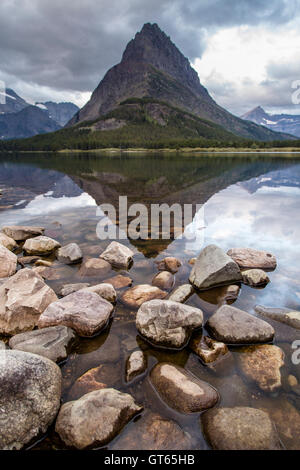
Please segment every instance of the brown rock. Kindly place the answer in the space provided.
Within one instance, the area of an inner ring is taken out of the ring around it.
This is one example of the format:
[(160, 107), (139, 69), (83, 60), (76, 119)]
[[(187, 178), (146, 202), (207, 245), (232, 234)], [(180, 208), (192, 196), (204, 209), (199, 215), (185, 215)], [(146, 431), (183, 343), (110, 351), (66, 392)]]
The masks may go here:
[(16, 272), (17, 266), (17, 256), (9, 250), (2, 245), (0, 245), (0, 278), (4, 278), (12, 276)]
[(129, 277), (121, 275), (118, 275), (111, 278), (107, 279), (102, 282), (110, 284), (116, 289), (120, 289), (131, 286), (133, 282), (133, 280)]
[(61, 287), (58, 294), (64, 297), (68, 295), (78, 291), (84, 288), (89, 287), (90, 287), (90, 284), (88, 283), (77, 283), (73, 284), (66, 284)]
[(227, 254), (238, 264), (240, 268), (245, 269), (250, 269), (254, 268), (266, 270), (272, 270), (276, 269), (277, 263), (275, 256), (265, 251), (261, 251), (248, 248), (235, 248), (228, 251)]
[(15, 241), (15, 240), (10, 237), (9, 237), (3, 233), (0, 232), (0, 245), (4, 246), (6, 248), (11, 251), (12, 251), (17, 248), (17, 244)]
[[(97, 390), (103, 389), (108, 387), (108, 385), (102, 382), (102, 376), (103, 366), (99, 366), (88, 371), (76, 380), (69, 392), (68, 397), (68, 401), (72, 401), (78, 399), (87, 393)], [(112, 384), (109, 385), (112, 386)]]
[(117, 268), (122, 268), (127, 269), (132, 262), (134, 254), (129, 248), (119, 243), (120, 242), (113, 241), (109, 245), (105, 250), (99, 257), (103, 259), (108, 262), (113, 266)]
[(263, 287), (267, 285), (270, 281), (269, 277), (268, 276), (263, 270), (259, 269), (251, 269), (242, 272), (242, 281), (243, 283), (252, 287)]
[(205, 364), (209, 364), (215, 361), (221, 357), (229, 353), (229, 351), (227, 347), (224, 343), (215, 341), (210, 338), (206, 336), (201, 336), (201, 338), (197, 337), (193, 337), (190, 342), (190, 347), (195, 354), (197, 354)]
[(33, 237), (43, 235), (44, 231), (44, 227), (24, 226), (7, 226), (2, 228), (2, 232), (9, 237), (13, 239), (17, 242), (21, 242)]
[(168, 271), (161, 271), (160, 273), (156, 274), (152, 280), (152, 285), (153, 285), (161, 289), (170, 290), (172, 287), (174, 283), (174, 278), (172, 274)]
[(24, 252), (28, 255), (48, 255), (52, 253), (58, 248), (61, 246), (60, 243), (53, 239), (45, 236), (38, 236), (34, 238), (27, 239), (24, 244), (23, 247)]
[(142, 351), (138, 350), (131, 353), (126, 362), (126, 382), (128, 382), (132, 380), (139, 375), (140, 375), (146, 370), (147, 366), (147, 361), (146, 357)]
[(85, 260), (84, 260), (82, 264), (78, 273), (79, 276), (84, 277), (103, 277), (109, 273), (111, 269), (111, 265), (106, 261), (102, 259), (96, 258), (90, 258)]
[(87, 292), (93, 292), (97, 294), (104, 299), (108, 301), (108, 302), (115, 303), (117, 298), (116, 292), (114, 288), (111, 284), (106, 283), (102, 283), (94, 286), (85, 287), (81, 290)]
[(174, 257), (166, 257), (166, 258), (160, 261), (155, 261), (156, 266), (157, 264), (157, 269), (160, 271), (168, 271), (174, 274), (177, 272), (182, 265), (181, 261)]
[(141, 284), (129, 289), (122, 295), (121, 299), (125, 304), (131, 308), (137, 309), (145, 302), (154, 299), (163, 299), (167, 296), (167, 292), (162, 290), (157, 287), (145, 284)]

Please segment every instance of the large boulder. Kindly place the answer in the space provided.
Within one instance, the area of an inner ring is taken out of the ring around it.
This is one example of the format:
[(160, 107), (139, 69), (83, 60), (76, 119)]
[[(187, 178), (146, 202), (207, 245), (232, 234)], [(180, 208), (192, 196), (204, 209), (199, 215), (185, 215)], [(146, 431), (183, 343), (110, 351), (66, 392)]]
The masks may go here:
[(75, 330), (79, 336), (92, 336), (102, 330), (106, 325), (113, 310), (112, 304), (108, 302), (95, 293), (81, 290), (67, 296), (50, 304), (40, 317), (38, 323), (38, 327), (42, 328), (59, 325), (65, 325)]
[(30, 238), (32, 238), (38, 236), (43, 235), (45, 230), (43, 227), (27, 226), (6, 226), (2, 228), (2, 232), (9, 237), (13, 239), (17, 242), (22, 242)]
[(71, 243), (58, 249), (56, 256), (59, 261), (65, 264), (75, 264), (81, 262), (83, 256), (80, 247), (75, 243)]
[(212, 334), (214, 338), (227, 344), (245, 344), (269, 342), (273, 340), (275, 333), (273, 327), (266, 322), (237, 308), (227, 305), (223, 305), (217, 310), (215, 314), (211, 316), (207, 323), (207, 327)]
[(23, 247), (24, 252), (28, 255), (44, 255), (46, 256), (52, 253), (61, 246), (60, 243), (53, 239), (49, 237), (43, 236), (38, 236), (34, 238), (27, 239), (24, 244)]
[(59, 362), (67, 358), (69, 348), (74, 341), (76, 336), (73, 330), (65, 326), (60, 325), (39, 330), (35, 330), (15, 335), (10, 339), (9, 344), (10, 348), (32, 353), (40, 355), (48, 358), (55, 362)]
[(152, 343), (159, 346), (175, 348), (180, 348), (184, 347), (193, 331), (193, 330), (202, 326), (203, 318), (203, 314), (200, 309), (168, 300), (158, 300), (156, 299), (142, 304), (137, 313), (136, 320), (136, 326), (140, 334)]
[(275, 427), (268, 414), (258, 409), (247, 407), (235, 407), (233, 408), (218, 408), (208, 411), (201, 416), (201, 420), (205, 436), (213, 449), (220, 450), (276, 450), (281, 449), (280, 440)]
[(31, 330), (36, 326), (40, 316), (51, 303), (57, 300), (55, 292), (48, 286), (45, 283), (41, 277), (30, 269), (26, 268), (21, 270), (0, 286), (0, 333), (7, 335), (12, 335), (26, 331)]
[(20, 449), (35, 438), (38, 438), (41, 433), (45, 433), (55, 418), (60, 406), (61, 390), (61, 372), (59, 367), (52, 361), (46, 358), (33, 354), (21, 351), (0, 351), (0, 381), (1, 385), (0, 402), (0, 419), (1, 423), (0, 442), (0, 449), (10, 450), (11, 449)]
[(272, 270), (276, 269), (277, 263), (275, 256), (268, 252), (264, 251), (257, 250), (249, 248), (235, 248), (228, 251), (227, 254), (238, 264), (240, 268), (245, 269), (252, 269), (254, 268), (266, 270)]
[(88, 393), (76, 401), (68, 402), (61, 407), (56, 423), (55, 430), (67, 446), (79, 449), (83, 449), (103, 446), (111, 441), (133, 417), (141, 411), (142, 407), (136, 404), (132, 396), (113, 389), (103, 389)]
[(235, 355), (239, 367), (244, 376), (250, 381), (254, 382), (260, 389), (266, 392), (274, 392), (281, 388), (282, 384), (281, 372), (280, 370), (284, 365), (284, 353), (280, 347), (273, 345), (254, 345), (239, 349), (239, 354)]
[(167, 292), (162, 290), (157, 287), (146, 284), (141, 284), (143, 285), (138, 285), (134, 287), (127, 290), (121, 297), (122, 302), (129, 307), (135, 309), (139, 308), (144, 302), (149, 301), (153, 299), (163, 299), (167, 296)]
[(8, 250), (12, 251), (17, 248), (17, 244), (14, 239), (13, 239), (5, 234), (0, 232), (0, 245), (1, 245), (8, 249)]
[(4, 247), (4, 246), (0, 244), (0, 278), (4, 278), (9, 277), (15, 274), (17, 267), (17, 256), (8, 249)]
[(239, 267), (229, 256), (224, 253), (222, 249), (215, 245), (209, 245), (201, 251), (192, 269), (189, 279), (193, 286), (200, 290), (204, 290), (219, 286), (241, 281), (242, 277)]
[(99, 257), (103, 259), (108, 262), (113, 266), (117, 268), (121, 268), (128, 269), (128, 268), (132, 262), (134, 254), (129, 248), (119, 243), (120, 242), (112, 241), (109, 245), (105, 250)]
[(83, 261), (83, 262), (77, 274), (81, 277), (97, 277), (104, 278), (111, 270), (111, 265), (106, 261), (102, 259), (96, 258), (88, 258)]
[(212, 407), (218, 402), (219, 398), (218, 392), (209, 384), (201, 380), (194, 376), (189, 372), (182, 368), (168, 363), (159, 363), (151, 370), (150, 377), (151, 382), (162, 399), (169, 406), (179, 412), (186, 413), (200, 412)]
[(287, 325), (291, 327), (296, 329), (300, 329), (300, 311), (294, 311), (290, 309), (286, 308), (272, 308), (261, 306), (255, 306), (255, 312), (262, 316), (279, 322)]

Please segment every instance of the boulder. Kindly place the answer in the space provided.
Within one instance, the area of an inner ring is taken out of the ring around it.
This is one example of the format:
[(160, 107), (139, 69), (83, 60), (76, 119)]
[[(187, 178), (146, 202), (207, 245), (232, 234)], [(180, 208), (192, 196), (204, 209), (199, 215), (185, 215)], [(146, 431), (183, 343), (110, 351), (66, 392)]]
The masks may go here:
[(15, 241), (15, 240), (10, 237), (9, 237), (3, 233), (0, 232), (0, 245), (4, 246), (6, 248), (11, 251), (12, 251), (17, 248), (17, 244)]
[(250, 270), (243, 271), (242, 274), (242, 282), (246, 285), (248, 285), (252, 287), (263, 287), (267, 285), (270, 281), (270, 280), (267, 274), (263, 270), (259, 269), (248, 269)]
[(241, 281), (242, 277), (239, 267), (229, 256), (224, 253), (222, 249), (215, 245), (209, 245), (201, 251), (192, 269), (189, 279), (192, 285), (199, 290), (204, 290), (236, 282)]
[(60, 406), (61, 390), (61, 372), (59, 367), (52, 361), (46, 358), (33, 354), (21, 351), (11, 350), (0, 351), (0, 381), (1, 385), (0, 404), (1, 422), (0, 445), (0, 450), (7, 450), (20, 449), (34, 439), (40, 437), (40, 433), (45, 433), (55, 418)]
[(280, 440), (274, 425), (268, 414), (258, 409), (247, 407), (239, 407), (227, 408), (218, 408), (208, 411), (201, 416), (202, 427), (206, 438), (213, 449), (218, 450), (277, 450), (281, 449)]
[(44, 255), (44, 256), (48, 255), (52, 253), (58, 248), (61, 246), (60, 243), (53, 239), (45, 236), (38, 236), (34, 238), (27, 239), (24, 244), (23, 247), (24, 252), (28, 255)]
[(84, 260), (77, 274), (81, 277), (100, 277), (102, 278), (108, 274), (111, 270), (111, 266), (109, 263), (102, 259), (96, 258), (89, 258)]
[(129, 307), (135, 309), (139, 308), (144, 302), (149, 301), (153, 299), (163, 299), (167, 296), (167, 292), (162, 290), (157, 287), (146, 284), (141, 284), (143, 285), (138, 285), (134, 287), (127, 290), (121, 297), (122, 302)]
[(92, 391), (99, 390), (104, 388), (108, 388), (115, 387), (120, 380), (120, 372), (119, 368), (114, 365), (110, 364), (104, 364), (90, 369), (78, 378), (75, 381), (69, 391), (68, 396), (68, 401), (75, 400)]
[(174, 283), (174, 278), (172, 274), (168, 271), (162, 271), (157, 274), (156, 274), (152, 280), (152, 285), (157, 287), (161, 289), (170, 290), (172, 287)]
[(6, 226), (1, 229), (3, 233), (17, 242), (22, 242), (30, 238), (36, 237), (44, 234), (44, 230), (46, 230), (42, 227), (28, 226)]
[(4, 278), (9, 277), (15, 274), (17, 267), (17, 256), (8, 249), (4, 247), (4, 246), (0, 244), (0, 278)]
[(273, 327), (264, 321), (237, 308), (227, 305), (223, 305), (217, 310), (215, 314), (211, 316), (207, 323), (207, 327), (216, 340), (229, 344), (245, 344), (269, 342), (273, 340), (275, 333)]
[(179, 269), (182, 265), (181, 261), (174, 257), (167, 257), (160, 261), (155, 261), (156, 266), (157, 264), (157, 269), (160, 271), (168, 271), (173, 274), (177, 273)]
[(66, 284), (61, 287), (59, 291), (59, 296), (60, 294), (63, 298), (64, 297), (68, 295), (90, 286), (90, 284), (88, 283), (76, 283), (72, 284)]
[(300, 311), (294, 311), (290, 309), (284, 308), (270, 308), (262, 306), (255, 306), (255, 312), (262, 316), (279, 322), (287, 325), (291, 327), (296, 329), (300, 329)]
[(130, 382), (131, 381), (135, 378), (140, 375), (146, 370), (147, 366), (147, 360), (144, 354), (141, 350), (138, 350), (131, 353), (126, 362), (126, 382)]
[(193, 330), (202, 326), (203, 318), (203, 314), (200, 309), (168, 300), (160, 300), (156, 299), (142, 304), (137, 313), (136, 320), (136, 326), (140, 334), (152, 343), (159, 346), (175, 348), (183, 348), (192, 334)]
[(114, 303), (116, 302), (117, 297), (116, 292), (114, 288), (111, 284), (106, 283), (102, 283), (94, 286), (85, 287), (80, 291), (91, 292), (98, 294), (101, 297), (109, 302)]
[(179, 412), (186, 413), (200, 412), (212, 407), (218, 402), (219, 398), (218, 392), (209, 384), (199, 379), (181, 367), (166, 363), (160, 363), (155, 365), (150, 374), (150, 380), (163, 401), (169, 406)]
[(113, 277), (105, 280), (102, 282), (109, 284), (110, 284), (116, 289), (121, 289), (126, 287), (130, 287), (134, 281), (129, 277), (121, 275), (117, 275)]
[(280, 347), (272, 345), (254, 345), (239, 349), (239, 354), (235, 355), (239, 367), (244, 376), (249, 380), (253, 382), (262, 390), (266, 392), (274, 392), (281, 388), (282, 382), (280, 369), (284, 366), (284, 354)]
[(109, 245), (105, 250), (99, 257), (110, 263), (113, 267), (120, 268), (128, 269), (128, 268), (132, 262), (134, 254), (129, 248), (119, 243), (120, 242), (113, 241)]
[(73, 330), (65, 326), (60, 325), (39, 330), (35, 330), (15, 335), (10, 339), (9, 344), (10, 348), (36, 354), (48, 358), (55, 362), (59, 362), (67, 358), (69, 348), (74, 341), (76, 336)]
[(83, 449), (103, 446), (111, 441), (133, 417), (141, 411), (142, 407), (136, 404), (133, 398), (129, 395), (113, 389), (103, 389), (88, 393), (76, 401), (67, 402), (61, 408), (56, 423), (55, 430), (67, 446), (79, 449)]
[(176, 288), (170, 295), (168, 299), (172, 301), (181, 303), (185, 303), (188, 299), (194, 292), (194, 291), (193, 287), (189, 284), (185, 284)]
[(27, 268), (21, 270), (0, 286), (0, 333), (7, 335), (12, 335), (33, 329), (37, 324), (40, 316), (51, 303), (57, 300), (56, 294), (50, 287), (46, 285), (42, 278), (31, 270)]
[(265, 251), (261, 251), (249, 248), (235, 248), (228, 251), (227, 254), (238, 264), (241, 269), (255, 269), (272, 270), (276, 269), (277, 263), (275, 256)]
[(75, 264), (81, 262), (83, 257), (80, 247), (75, 243), (71, 243), (58, 249), (56, 256), (59, 261), (65, 264)]
[(112, 304), (108, 302), (93, 292), (85, 292), (81, 290), (67, 296), (50, 304), (40, 317), (38, 323), (38, 327), (42, 328), (59, 325), (64, 325), (69, 327), (76, 331), (79, 336), (92, 336), (101, 331), (106, 326), (111, 314), (113, 310)]

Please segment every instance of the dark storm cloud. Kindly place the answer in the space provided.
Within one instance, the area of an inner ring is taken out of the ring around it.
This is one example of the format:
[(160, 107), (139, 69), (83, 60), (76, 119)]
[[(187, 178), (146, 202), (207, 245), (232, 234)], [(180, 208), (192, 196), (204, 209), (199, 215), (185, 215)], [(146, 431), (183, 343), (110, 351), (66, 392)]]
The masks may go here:
[(0, 0), (0, 70), (3, 76), (14, 77), (25, 82), (60, 90), (88, 91), (94, 88), (108, 68), (119, 62), (126, 43), (132, 38), (145, 22), (157, 22), (189, 58), (200, 57), (205, 47), (206, 35), (217, 28), (238, 25), (255, 25), (264, 24), (269, 27), (289, 22), (295, 16), (299, 0), (273, 0), (269, 2), (262, 0), (85, 0)]

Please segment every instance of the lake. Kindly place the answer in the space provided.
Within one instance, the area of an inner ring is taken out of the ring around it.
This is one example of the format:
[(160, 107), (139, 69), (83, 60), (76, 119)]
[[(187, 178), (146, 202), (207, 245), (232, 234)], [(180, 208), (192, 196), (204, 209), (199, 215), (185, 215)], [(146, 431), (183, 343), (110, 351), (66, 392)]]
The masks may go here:
[[(195, 238), (144, 240), (125, 239), (120, 241), (135, 252), (133, 265), (127, 274), (133, 279), (133, 285), (150, 283), (157, 270), (155, 262), (167, 256), (175, 256), (181, 260), (182, 266), (175, 277), (175, 287), (187, 282), (191, 268), (190, 259), (197, 256), (203, 247), (213, 243), (226, 250), (237, 247), (247, 247), (269, 251), (277, 257), (278, 268), (268, 274), (271, 282), (263, 289), (256, 289), (243, 285), (238, 298), (233, 305), (254, 315), (254, 306), (284, 307), (299, 311), (300, 292), (300, 159), (270, 154), (183, 155), (139, 154), (106, 155), (88, 153), (84, 154), (48, 154), (4, 155), (0, 156), (0, 226), (18, 224), (44, 226), (46, 235), (59, 241), (62, 245), (72, 242), (79, 243), (85, 257), (98, 257), (111, 240), (99, 240), (96, 230), (100, 218), (98, 206), (107, 202), (117, 207), (120, 196), (127, 196), (128, 204), (143, 203), (147, 207), (157, 203), (201, 205), (201, 210), (193, 213), (193, 222), (184, 228)], [(63, 377), (63, 401), (67, 401), (70, 388), (76, 379), (89, 369), (103, 365), (111, 386), (132, 395), (144, 408), (143, 413), (131, 422), (106, 448), (140, 449), (144, 444), (142, 420), (152, 412), (175, 422), (187, 436), (192, 449), (210, 449), (203, 434), (198, 414), (188, 415), (177, 412), (166, 406), (153, 389), (146, 374), (129, 384), (125, 383), (125, 363), (130, 353), (138, 348), (145, 352), (148, 362), (148, 373), (157, 362), (168, 362), (179, 365), (214, 386), (219, 392), (223, 406), (249, 406), (268, 410), (275, 422), (284, 447), (288, 449), (300, 449), (300, 389), (289, 385), (289, 376), (294, 376), (300, 384), (300, 366), (291, 362), (293, 340), (300, 339), (300, 331), (272, 320), (266, 320), (276, 329), (275, 343), (285, 351), (285, 365), (282, 369), (282, 388), (274, 394), (264, 392), (248, 381), (239, 368), (237, 360), (229, 368), (215, 372), (203, 365), (195, 354), (187, 347), (178, 352), (156, 349), (138, 335), (135, 325), (135, 311), (127, 308), (118, 300), (113, 317), (105, 331), (96, 337), (79, 341), (61, 366)], [(63, 284), (82, 282), (98, 283), (96, 279), (78, 277), (78, 266), (64, 266), (55, 261), (46, 281), (57, 293)], [(224, 287), (194, 294), (186, 303), (203, 310), (205, 322), (224, 301)], [(60, 449), (65, 447), (52, 427), (39, 442), (33, 444), (36, 449)], [(241, 353), (237, 347), (230, 347), (234, 360)], [(150, 450), (155, 445), (149, 441)]]

